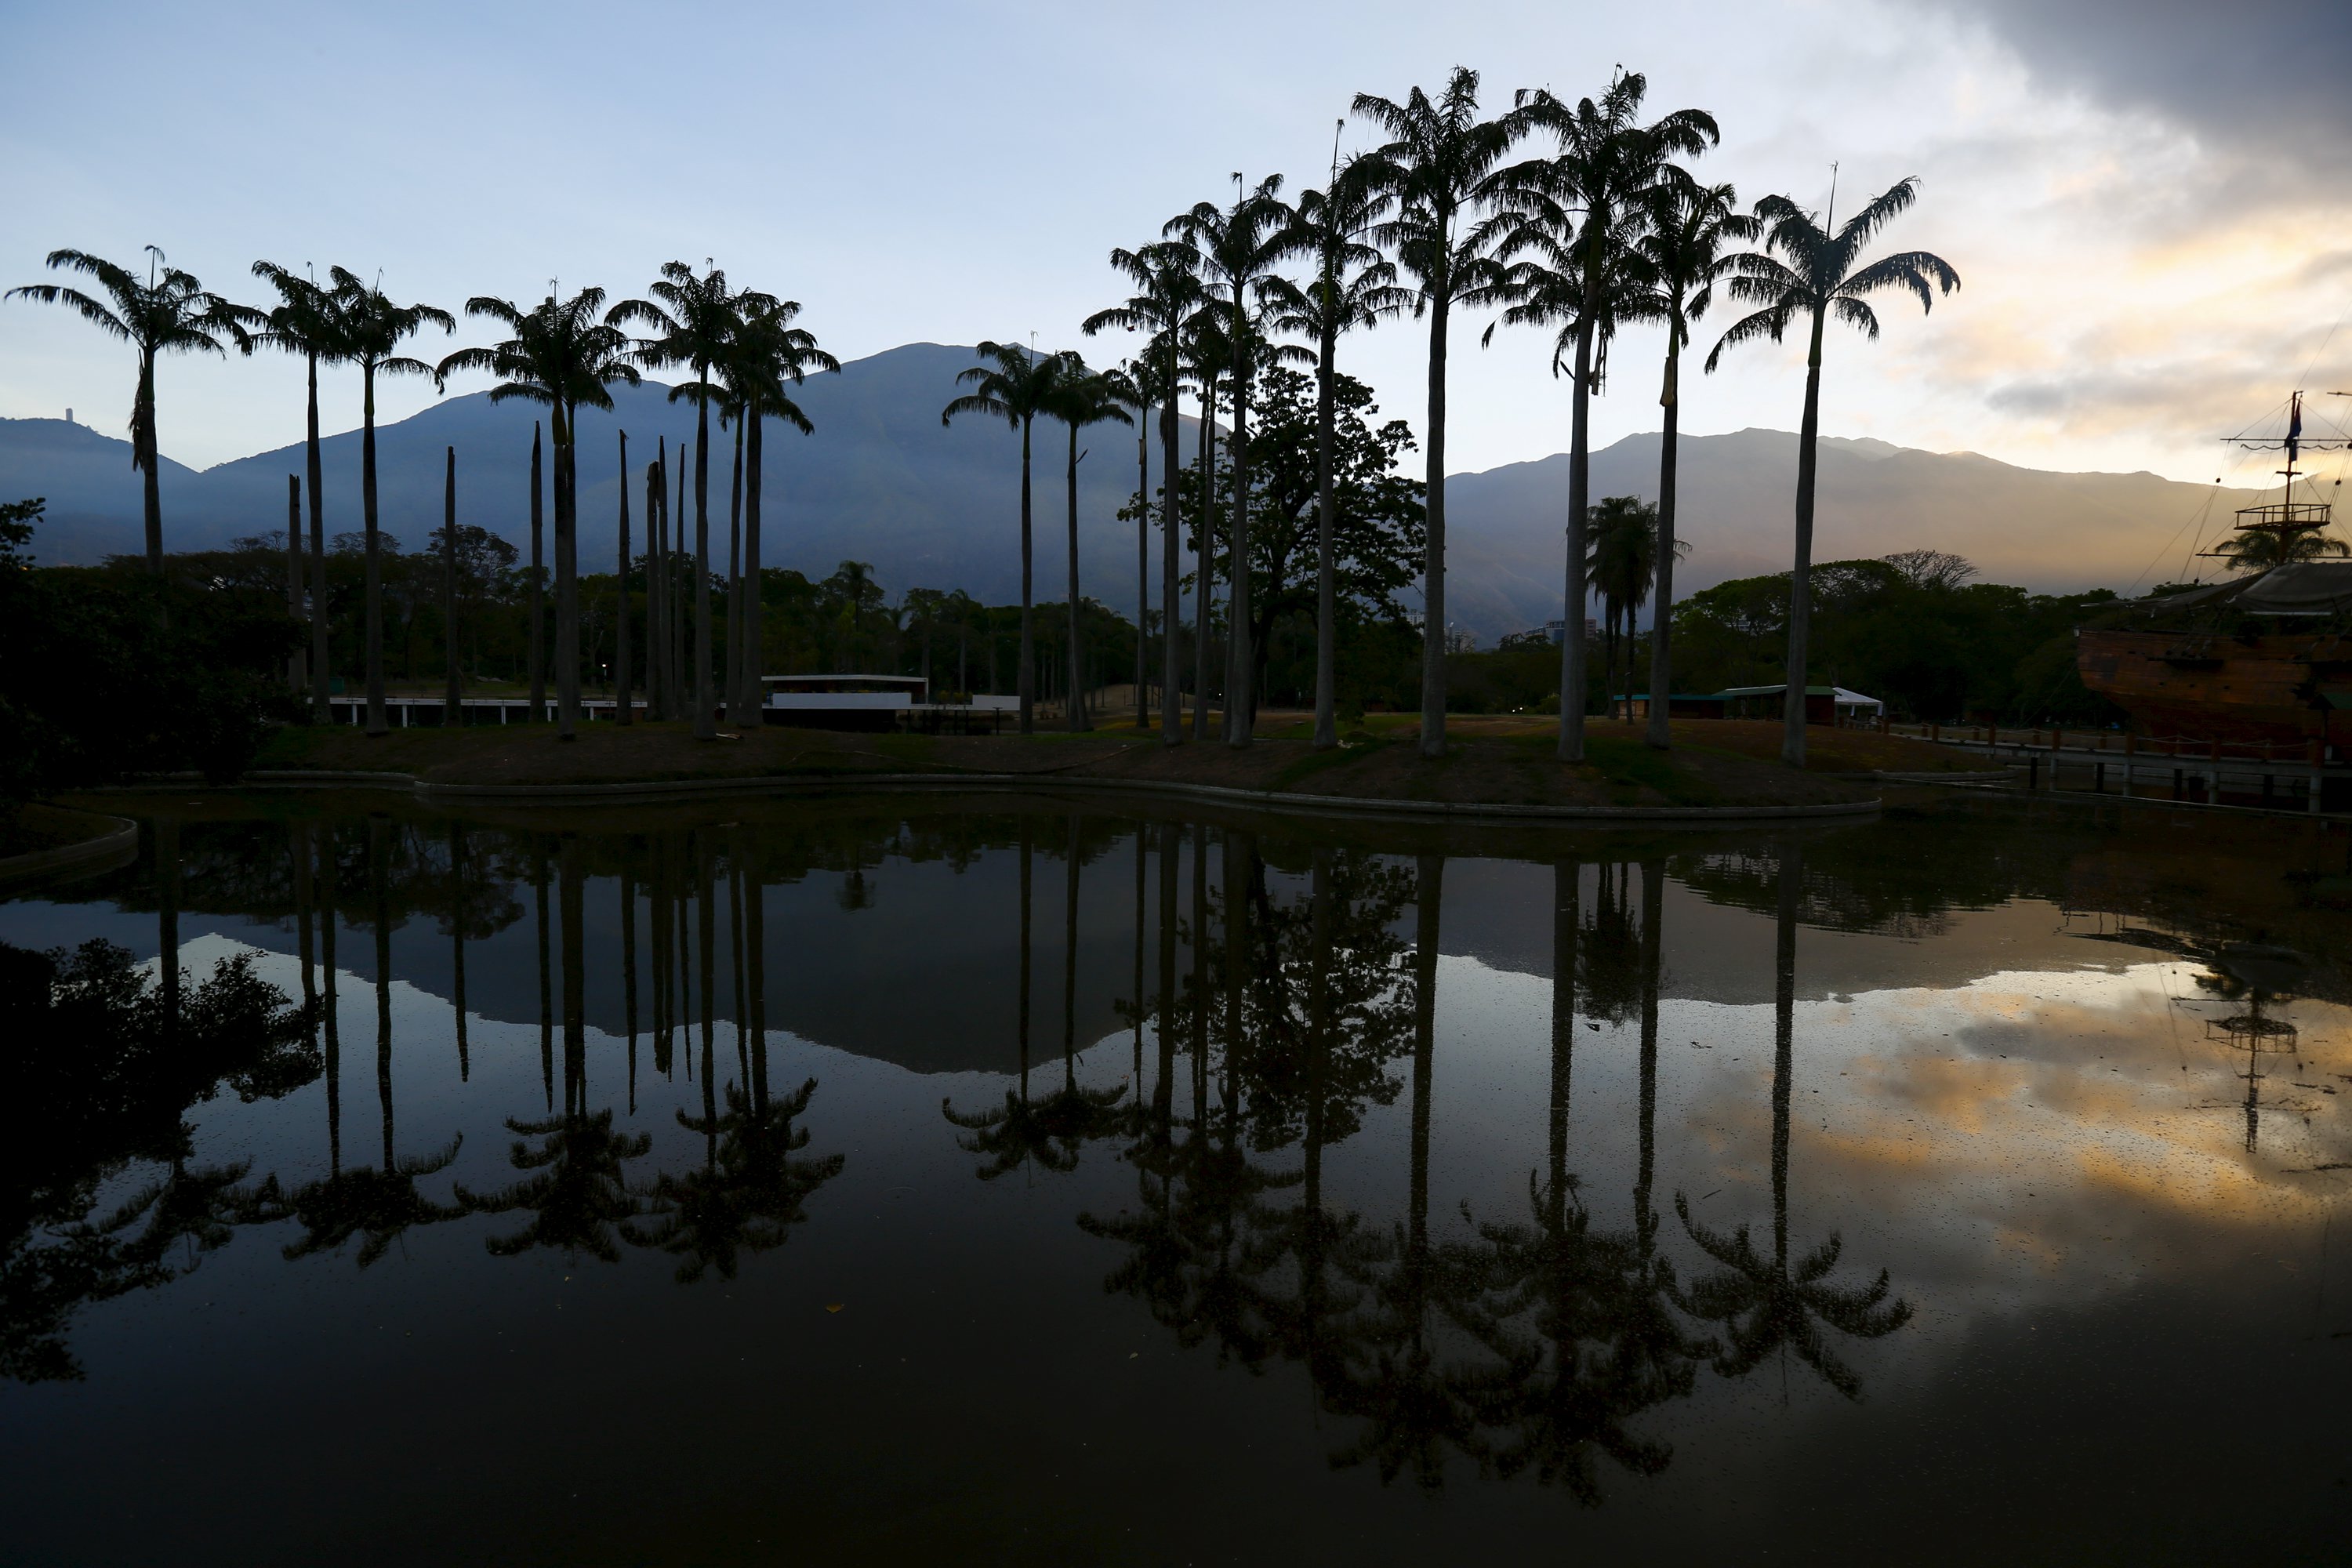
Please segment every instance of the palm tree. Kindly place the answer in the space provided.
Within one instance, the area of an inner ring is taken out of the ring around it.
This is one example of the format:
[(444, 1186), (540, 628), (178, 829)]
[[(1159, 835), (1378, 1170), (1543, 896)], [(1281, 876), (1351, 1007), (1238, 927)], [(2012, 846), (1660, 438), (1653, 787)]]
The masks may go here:
[(1066, 478), (1068, 519), (1067, 604), (1069, 616), (1067, 710), (1068, 727), (1074, 731), (1092, 729), (1084, 700), (1082, 608), (1079, 593), (1077, 479), (1079, 430), (1085, 426), (1109, 421), (1134, 423), (1120, 404), (1121, 387), (1112, 374), (1091, 372), (1077, 353), (1066, 351), (1057, 356), (1063, 363), (1062, 382), (1050, 411), (1068, 427)]
[(636, 358), (648, 368), (686, 367), (694, 379), (671, 390), (670, 399), (690, 398), (698, 407), (695, 459), (696, 557), (698, 571), (695, 596), (694, 733), (698, 739), (716, 739), (715, 703), (711, 689), (712, 641), (709, 599), (709, 427), (711, 399), (721, 395), (711, 375), (726, 360), (741, 321), (753, 311), (775, 309), (781, 302), (761, 292), (730, 290), (724, 272), (706, 261), (707, 272), (698, 279), (689, 265), (675, 260), (663, 265), (660, 278), (647, 289), (651, 298), (623, 300), (605, 318), (612, 326), (641, 321), (657, 335), (637, 341)]
[(1667, 345), (1660, 401), (1663, 412), (1657, 529), (1658, 549), (1652, 641), (1647, 745), (1663, 751), (1671, 747), (1668, 697), (1673, 686), (1670, 641), (1674, 565), (1685, 548), (1675, 537), (1680, 353), (1689, 342), (1689, 324), (1705, 315), (1712, 301), (1714, 287), (1732, 270), (1732, 261), (1722, 250), (1727, 240), (1751, 241), (1759, 231), (1753, 219), (1736, 212), (1736, 192), (1730, 184), (1706, 185), (1686, 180), (1664, 183), (1656, 190), (1647, 219), (1636, 242), (1655, 289), (1655, 313), (1666, 325)]
[(1166, 747), (1181, 743), (1181, 690), (1178, 637), (1180, 556), (1178, 395), (1182, 382), (1183, 327), (1206, 297), (1198, 276), (1199, 255), (1190, 247), (1162, 241), (1136, 250), (1116, 249), (1109, 254), (1112, 266), (1126, 275), (1138, 290), (1122, 305), (1097, 311), (1081, 324), (1089, 336), (1111, 326), (1151, 334), (1144, 353), (1157, 361), (1161, 399), (1163, 562), (1161, 591), (1162, 654), (1161, 739)]
[(519, 398), (548, 406), (552, 441), (557, 616), (556, 643), (559, 732), (565, 739), (575, 738), (580, 717), (580, 669), (577, 542), (576, 413), (581, 404), (605, 410), (614, 406), (606, 384), (616, 381), (634, 385), (641, 379), (627, 357), (630, 342), (618, 328), (598, 316), (606, 294), (591, 287), (561, 302), (551, 294), (527, 313), (505, 300), (481, 295), (467, 300), (467, 314), (499, 322), (510, 335), (495, 346), (463, 350), (444, 359), (434, 374), (443, 384), (453, 370), (480, 370), (502, 378), (489, 394), (493, 402)]
[(456, 322), (447, 311), (425, 304), (397, 305), (383, 293), (380, 283), (369, 284), (341, 267), (331, 268), (343, 359), (359, 367), (362, 377), (362, 509), (365, 535), (364, 644), (367, 734), (377, 737), (388, 733), (383, 689), (382, 578), (375, 437), (375, 384), (380, 376), (434, 374), (433, 366), (398, 353), (401, 342), (432, 324), (452, 332)]
[(1420, 752), (1433, 757), (1444, 753), (1445, 694), (1444, 629), (1446, 364), (1451, 309), (1487, 298), (1500, 279), (1500, 266), (1486, 253), (1484, 229), (1467, 223), (1467, 215), (1487, 197), (1504, 160), (1523, 132), (1522, 119), (1515, 114), (1486, 121), (1478, 118), (1478, 73), (1457, 66), (1434, 102), (1417, 86), (1402, 105), (1372, 94), (1357, 94), (1350, 111), (1370, 121), (1391, 138), (1365, 166), (1365, 176), (1394, 198), (1395, 212), (1370, 231), (1373, 241), (1394, 254), (1399, 268), (1413, 280), (1410, 294), (1414, 314), (1431, 320), (1427, 363), (1426, 521), (1423, 702)]
[(2320, 531), (2305, 529), (2290, 531), (2275, 528), (2249, 528), (2218, 543), (2213, 553), (2228, 558), (2231, 571), (2256, 572), (2305, 561), (2337, 558), (2352, 555), (2352, 546)]
[(759, 724), (764, 698), (761, 657), (763, 631), (761, 564), (764, 423), (769, 416), (781, 418), (805, 436), (814, 428), (786, 389), (803, 384), (811, 369), (838, 373), (839, 361), (818, 347), (813, 333), (791, 324), (802, 307), (795, 301), (764, 302), (764, 296), (741, 296), (747, 304), (724, 369), (732, 388), (741, 401), (748, 427), (743, 521), (741, 651), (729, 694), (730, 722), (739, 725)]
[(252, 273), (272, 284), (282, 302), (265, 313), (266, 325), (253, 335), (253, 343), (302, 355), (307, 371), (306, 448), (310, 542), (310, 714), (314, 725), (330, 721), (330, 647), (325, 581), (322, 472), (317, 376), (321, 361), (332, 363), (342, 355), (341, 325), (332, 295), (311, 279), (270, 262), (256, 261)]
[(1641, 606), (1649, 599), (1660, 568), (1658, 510), (1633, 496), (1607, 497), (1591, 509), (1586, 528), (1591, 581), (1602, 598), (1607, 634), (1603, 688), (1617, 690), (1616, 652), (1621, 644), (1618, 627), (1623, 626), (1622, 643), (1626, 651), (1623, 689), (1628, 693), (1628, 721), (1633, 664), (1632, 641), (1635, 617)]
[(975, 351), (987, 363), (959, 373), (958, 384), (972, 384), (974, 390), (950, 402), (942, 410), (943, 427), (958, 414), (978, 414), (1003, 419), (1021, 434), (1021, 552), (1022, 598), (1018, 679), (1020, 733), (1034, 733), (1033, 509), (1031, 474), (1032, 428), (1038, 416), (1053, 417), (1067, 367), (1059, 356), (1036, 354), (1015, 344), (983, 341)]
[(1209, 279), (1227, 293), (1233, 422), (1228, 440), (1234, 507), (1227, 542), (1231, 560), (1224, 731), (1228, 744), (1245, 747), (1254, 737), (1255, 660), (1250, 646), (1249, 488), (1247, 427), (1253, 356), (1258, 341), (1250, 305), (1267, 301), (1276, 266), (1290, 251), (1293, 212), (1279, 197), (1282, 176), (1269, 175), (1253, 189), (1242, 189), (1229, 208), (1203, 201), (1168, 222), (1162, 234), (1195, 247)]
[(161, 575), (163, 550), (155, 399), (156, 362), (165, 353), (205, 352), (226, 354), (221, 340), (225, 334), (250, 353), (249, 327), (263, 323), (259, 314), (205, 290), (195, 277), (167, 265), (162, 249), (148, 246), (149, 272), (143, 284), (132, 270), (79, 249), (55, 249), (45, 258), (48, 268), (85, 274), (96, 280), (104, 300), (65, 284), (34, 284), (10, 289), (6, 297), (67, 306), (112, 338), (130, 344), (137, 353), (139, 371), (131, 423), (133, 467), (142, 474), (145, 546), (149, 573)]
[(1318, 496), (1317, 663), (1313, 745), (1319, 750), (1336, 746), (1336, 581), (1333, 458), (1336, 437), (1336, 347), (1341, 333), (1401, 313), (1412, 297), (1396, 283), (1396, 269), (1365, 237), (1386, 215), (1391, 197), (1365, 174), (1370, 166), (1360, 155), (1341, 165), (1335, 146), (1333, 168), (1326, 190), (1304, 192), (1288, 233), (1290, 249), (1314, 258), (1315, 276), (1304, 288), (1284, 278), (1273, 281), (1276, 330), (1305, 333), (1317, 342), (1317, 492)]
[(1947, 296), (1960, 286), (1958, 272), (1941, 258), (1924, 251), (1901, 252), (1856, 267), (1868, 243), (1916, 199), (1916, 176), (1898, 180), (1833, 232), (1834, 187), (1829, 214), (1820, 223), (1786, 195), (1769, 195), (1757, 204), (1753, 216), (1765, 232), (1765, 248), (1733, 257), (1734, 275), (1725, 286), (1731, 300), (1759, 308), (1729, 327), (1711, 351), (1705, 368), (1712, 373), (1726, 348), (1763, 337), (1780, 343), (1791, 324), (1802, 319), (1810, 328), (1806, 383), (1800, 441), (1785, 677), (1782, 762), (1799, 769), (1805, 762), (1805, 697), (1810, 614), (1810, 577), (1816, 485), (1821, 366), (1825, 321), (1832, 313), (1874, 341), (1880, 325), (1865, 297), (1886, 289), (1908, 289), (1929, 310), (1938, 286)]
[(1643, 75), (1620, 71), (1597, 102), (1588, 97), (1570, 106), (1544, 91), (1521, 95), (1521, 110), (1530, 124), (1552, 131), (1560, 144), (1557, 155), (1524, 165), (1510, 174), (1501, 249), (1506, 255), (1534, 254), (1510, 270), (1514, 308), (1506, 320), (1561, 324), (1552, 354), (1555, 374), (1568, 359), (1572, 379), (1569, 515), (1559, 753), (1564, 763), (1582, 759), (1586, 647), (1580, 630), (1587, 600), (1583, 529), (1590, 503), (1590, 399), (1605, 373), (1606, 346), (1619, 322), (1652, 313), (1645, 259), (1633, 243), (1647, 221), (1657, 187), (1686, 177), (1670, 159), (1700, 153), (1720, 138), (1713, 118), (1698, 110), (1674, 110), (1645, 127), (1637, 119), (1647, 87)]

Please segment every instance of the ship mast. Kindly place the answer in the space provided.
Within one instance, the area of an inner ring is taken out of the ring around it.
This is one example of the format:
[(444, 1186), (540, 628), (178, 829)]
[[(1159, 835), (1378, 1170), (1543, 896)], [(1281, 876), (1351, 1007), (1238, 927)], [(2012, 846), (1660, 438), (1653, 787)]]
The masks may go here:
[(2303, 389), (2290, 393), (2288, 423), (2283, 438), (2242, 436), (2223, 438), (2225, 444), (2249, 450), (2284, 450), (2286, 467), (2276, 471), (2283, 479), (2282, 501), (2239, 509), (2234, 528), (2241, 535), (2260, 533), (2270, 536), (2273, 543), (2263, 551), (2250, 550), (2246, 541), (2199, 553), (2250, 564), (2258, 561), (2266, 565), (2284, 564), (2313, 554), (2311, 547), (2295, 542), (2329, 527), (2333, 507), (2326, 500), (2296, 502), (2293, 496), (2301, 450), (2306, 446), (2322, 451), (2352, 446), (2352, 440), (2340, 437), (2305, 437), (2303, 433)]

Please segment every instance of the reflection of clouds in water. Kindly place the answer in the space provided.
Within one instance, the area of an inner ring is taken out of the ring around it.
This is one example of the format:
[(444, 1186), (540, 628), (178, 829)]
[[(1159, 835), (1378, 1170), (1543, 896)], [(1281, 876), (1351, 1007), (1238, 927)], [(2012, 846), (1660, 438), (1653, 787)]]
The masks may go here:
[[(1998, 972), (1957, 987), (1889, 990), (1796, 1005), (1791, 1110), (1791, 1247), (1806, 1248), (1838, 1232), (1845, 1243), (1841, 1272), (1866, 1281), (1883, 1266), (1921, 1313), (1919, 1339), (1963, 1330), (1978, 1315), (2093, 1299), (2151, 1275), (2202, 1269), (2250, 1231), (2315, 1225), (2345, 1180), (2307, 1167), (2352, 1158), (2352, 1135), (2340, 1109), (2352, 1085), (2332, 1075), (2352, 1068), (2336, 1046), (2348, 1010), (2312, 1000), (2278, 1005), (2303, 1030), (2304, 1057), (2266, 1061), (2265, 1102), (2313, 1109), (2265, 1112), (2258, 1153), (2243, 1149), (2244, 1056), (2205, 1037), (2204, 1018), (2228, 1009), (2201, 1001), (2189, 979), (2201, 966), (2168, 961), (2104, 970)], [(1469, 1199), (1481, 1215), (1524, 1208), (1525, 1165), (1541, 1156), (1551, 990), (1549, 981), (1450, 958), (1442, 972), (1435, 1197)], [(1717, 1228), (1747, 1222), (1769, 1235), (1773, 1008), (1666, 999), (1660, 1004), (1657, 1076), (1658, 1192), (1686, 1192), (1700, 1221)], [(1595, 1214), (1615, 1224), (1633, 1184), (1638, 1131), (1639, 1027), (1631, 1024), (1591, 1030), (1577, 1025), (1570, 1163)], [(1705, 1263), (1677, 1237), (1673, 1250), (1685, 1272)], [(2292, 1087), (2296, 1079), (2342, 1089), (2336, 1096)]]

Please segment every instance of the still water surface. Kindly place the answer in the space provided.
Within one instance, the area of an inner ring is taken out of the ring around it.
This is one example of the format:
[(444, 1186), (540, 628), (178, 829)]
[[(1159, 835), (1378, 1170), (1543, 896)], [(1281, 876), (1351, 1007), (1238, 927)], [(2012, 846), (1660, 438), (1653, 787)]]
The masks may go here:
[[(0, 1203), (0, 1552), (9, 1563), (499, 1563), (1518, 1561), (1591, 1552), (1674, 1560), (2322, 1561), (2352, 1542), (2352, 1235), (2333, 1237), (2352, 1173), (2347, 836), (2303, 826), (1964, 802), (1827, 831), (1702, 837), (1348, 829), (1014, 805), (765, 803), (492, 819), (273, 799), (144, 802), (138, 864), (0, 903), (0, 943), (82, 952), (64, 973), (145, 1054), (61, 1046), (45, 966), (0, 953), (20, 1069)], [(134, 997), (175, 947), (182, 980)]]

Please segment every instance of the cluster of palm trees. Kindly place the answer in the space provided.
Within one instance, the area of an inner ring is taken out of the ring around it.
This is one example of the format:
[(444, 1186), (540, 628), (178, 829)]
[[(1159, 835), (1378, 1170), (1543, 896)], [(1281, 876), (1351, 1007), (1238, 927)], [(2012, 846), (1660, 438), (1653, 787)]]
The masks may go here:
[[(50, 252), (49, 267), (91, 279), (96, 291), (55, 282), (17, 288), (9, 294), (68, 307), (135, 351), (140, 369), (131, 417), (133, 461), (144, 477), (145, 544), (150, 572), (163, 571), (163, 532), (155, 437), (155, 365), (164, 353), (272, 349), (301, 356), (308, 371), (309, 594), (289, 579), (289, 601), (308, 599), (310, 643), (307, 671), (314, 721), (329, 716), (326, 548), (319, 408), (320, 366), (356, 368), (362, 387), (362, 510), (365, 536), (364, 648), (367, 731), (386, 733), (375, 425), (375, 391), (379, 379), (483, 371), (497, 378), (491, 400), (523, 399), (547, 408), (552, 474), (544, 473), (539, 432), (531, 452), (530, 688), (533, 717), (545, 711), (542, 492), (551, 479), (557, 725), (569, 740), (581, 721), (576, 424), (579, 407), (611, 408), (610, 384), (638, 384), (640, 368), (687, 371), (669, 396), (695, 404), (693, 546), (685, 545), (684, 451), (673, 536), (667, 445), (646, 468), (648, 699), (656, 716), (690, 716), (698, 738), (713, 737), (721, 702), (731, 723), (755, 722), (761, 699), (760, 565), (763, 423), (772, 416), (805, 432), (813, 428), (791, 394), (809, 372), (839, 366), (796, 321), (799, 303), (730, 285), (722, 269), (667, 262), (645, 296), (605, 306), (605, 290), (591, 287), (526, 308), (492, 295), (469, 299), (464, 312), (503, 330), (502, 339), (428, 363), (402, 351), (429, 327), (454, 333), (457, 318), (434, 305), (394, 302), (377, 281), (333, 266), (326, 280), (265, 260), (251, 268), (278, 299), (268, 310), (236, 304), (150, 248), (145, 274), (78, 249)], [(709, 426), (714, 408), (736, 436), (728, 583), (729, 668), (715, 675), (710, 611)], [(615, 658), (621, 723), (632, 720), (630, 637), (624, 597)], [(455, 449), (447, 458), (445, 595), (456, 594)], [(625, 581), (631, 568), (626, 436), (622, 433), (618, 566)], [(447, 700), (452, 722), (461, 700), (452, 620)], [(289, 510), (289, 574), (299, 553), (299, 482)]]
[[(1907, 289), (1926, 306), (1959, 279), (1942, 258), (1915, 250), (1862, 262), (1867, 244), (1916, 197), (1916, 180), (1900, 180), (1837, 226), (1834, 206), (1820, 218), (1786, 196), (1769, 196), (1743, 214), (1731, 185), (1703, 184), (1684, 164), (1720, 140), (1713, 117), (1692, 109), (1644, 120), (1645, 78), (1621, 69), (1598, 97), (1569, 101), (1543, 89), (1518, 91), (1507, 111), (1482, 112), (1477, 73), (1457, 67), (1434, 96), (1415, 86), (1402, 100), (1360, 93), (1350, 110), (1382, 140), (1343, 160), (1336, 136), (1327, 184), (1286, 202), (1278, 174), (1251, 184), (1238, 174), (1230, 204), (1201, 203), (1170, 219), (1158, 240), (1109, 256), (1134, 291), (1083, 323), (1089, 335), (1113, 326), (1146, 335), (1127, 377), (1135, 407), (1159, 406), (1163, 455), (1161, 623), (1178, 626), (1179, 531), (1189, 521), (1195, 543), (1195, 738), (1205, 734), (1213, 542), (1223, 530), (1228, 552), (1223, 738), (1238, 746), (1251, 740), (1248, 432), (1254, 368), (1266, 356), (1312, 361), (1318, 381), (1318, 641), (1314, 743), (1336, 745), (1331, 460), (1337, 343), (1343, 334), (1408, 311), (1427, 322), (1426, 539), (1421, 749), (1432, 756), (1444, 750), (1447, 374), (1453, 315), (1457, 308), (1498, 308), (1500, 323), (1551, 329), (1551, 368), (1570, 379), (1572, 396), (1565, 599), (1572, 625), (1587, 599), (1590, 398), (1601, 390), (1610, 346), (1622, 327), (1654, 322), (1666, 329), (1661, 405), (1665, 417), (1654, 556), (1660, 616), (1652, 643), (1652, 690), (1667, 690), (1679, 395), (1681, 354), (1718, 289), (1750, 310), (1727, 331), (1705, 362), (1711, 371), (1727, 347), (1797, 330), (1811, 334), (1798, 484), (1785, 759), (1802, 765), (1803, 679), (1822, 339), (1830, 316), (1875, 336), (1870, 294)], [(1180, 518), (1177, 396), (1188, 388), (1200, 397), (1200, 470), (1206, 480), (1222, 403), (1235, 505), (1221, 521), (1208, 483), (1195, 488), (1197, 517)], [(1562, 637), (1559, 758), (1583, 757), (1584, 638)], [(1177, 642), (1164, 642), (1162, 741), (1179, 742)], [(1666, 705), (1652, 704), (1649, 743), (1669, 744)]]

